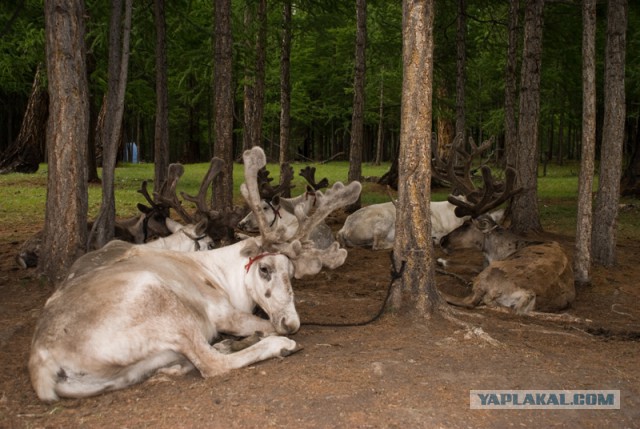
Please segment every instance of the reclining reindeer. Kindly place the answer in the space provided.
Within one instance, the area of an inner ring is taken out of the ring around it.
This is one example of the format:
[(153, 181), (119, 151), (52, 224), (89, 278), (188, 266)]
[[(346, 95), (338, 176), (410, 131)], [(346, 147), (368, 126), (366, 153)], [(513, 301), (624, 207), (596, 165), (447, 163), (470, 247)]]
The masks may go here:
[[(184, 174), (184, 167), (180, 164), (171, 164), (168, 169), (167, 180), (162, 184), (160, 192), (155, 192), (153, 199), (149, 194), (146, 181), (143, 181), (138, 192), (142, 194), (151, 207), (139, 203), (137, 207), (143, 213), (139, 216), (124, 220), (116, 221), (114, 239), (134, 244), (152, 243), (175, 232), (182, 226), (169, 217), (171, 207), (189, 225), (195, 226), (198, 222), (205, 220), (202, 225), (206, 226), (206, 231), (198, 233), (198, 235), (206, 234), (218, 243), (228, 241), (227, 239), (243, 213), (236, 209), (226, 213), (220, 213), (207, 207), (205, 200), (207, 190), (214, 178), (221, 170), (220, 160), (215, 158), (211, 161), (209, 169), (202, 182), (197, 196), (192, 196), (182, 193), (184, 199), (196, 204), (196, 211), (192, 214), (186, 211), (176, 194), (176, 188), (179, 178)], [(43, 229), (23, 243), (16, 257), (17, 264), (23, 268), (33, 267), (37, 266), (43, 231)], [(152, 246), (175, 250), (180, 249), (172, 247), (177, 243), (175, 238), (165, 243), (161, 240)], [(212, 242), (208, 241), (202, 245), (212, 247)], [(89, 248), (95, 251), (95, 246), (90, 243)], [(88, 222), (88, 229), (91, 230), (92, 222)]]
[(498, 225), (487, 215), (483, 215), (460, 227), (441, 240), (441, 247), (447, 252), (464, 248), (480, 248), (485, 256), (486, 267), (473, 281), (471, 294), (461, 298), (441, 292), (446, 301), (451, 304), (468, 308), (474, 308), (480, 304), (510, 308), (520, 315), (533, 311), (548, 312), (557, 312), (566, 309), (575, 299), (574, 279), (570, 261), (563, 250), (557, 242), (543, 242), (526, 240), (511, 233)]
[[(370, 247), (374, 250), (385, 249), (390, 249), (394, 246), (396, 215), (396, 209), (394, 201), (385, 203), (375, 204), (361, 208), (347, 217), (343, 226), (338, 232), (336, 238), (343, 246), (356, 247)], [(430, 202), (431, 235), (436, 245), (441, 238), (463, 224), (468, 217), (457, 217), (454, 212), (457, 206), (448, 201)], [(438, 157), (436, 149), (434, 151), (433, 166), (433, 174), (443, 182), (449, 174), (460, 177), (454, 162), (455, 158), (453, 152), (446, 163)], [(464, 175), (468, 176), (471, 165), (471, 158), (480, 154), (490, 148), (494, 141), (488, 140), (478, 147), (471, 139), (472, 152), (467, 154), (461, 146), (462, 140), (460, 136), (453, 144), (453, 149), (462, 154), (468, 162), (462, 167)], [(464, 192), (471, 184), (471, 178), (466, 181), (458, 178), (456, 182), (459, 186), (453, 192)], [(495, 213), (494, 217), (501, 218), (502, 213)]]
[[(138, 204), (137, 207), (142, 213), (138, 216), (122, 220), (116, 222), (114, 230), (114, 237), (117, 239), (137, 244), (144, 243), (149, 239), (166, 236), (172, 233), (167, 225), (168, 211), (157, 207), (148, 207), (142, 204)], [(41, 247), (43, 239), (44, 230), (40, 230), (32, 236), (23, 242), (15, 258), (16, 263), (23, 269), (37, 267)], [(94, 223), (88, 222), (89, 231)]]
[[(347, 217), (343, 226), (335, 236), (342, 246), (355, 247), (370, 247), (374, 250), (393, 249), (395, 234), (396, 212), (395, 202), (387, 202), (363, 207)], [(430, 203), (430, 213), (432, 238), (437, 243), (442, 237), (462, 224), (467, 218), (457, 218), (454, 213), (456, 206), (446, 201)]]
[(473, 280), (471, 293), (464, 297), (453, 296), (440, 291), (444, 299), (451, 304), (468, 308), (474, 308), (481, 304), (493, 307), (499, 306), (509, 308), (519, 314), (525, 314), (533, 311), (550, 312), (557, 312), (568, 308), (575, 298), (574, 280), (571, 264), (568, 257), (557, 242), (543, 242), (527, 240), (514, 234), (498, 225), (487, 212), (513, 196), (519, 189), (514, 190), (515, 171), (510, 168), (506, 170), (506, 179), (504, 184), (495, 184), (489, 167), (482, 167), (484, 190), (471, 192), (467, 196), (468, 201), (450, 197), (449, 201), (457, 206), (456, 211), (457, 216), (471, 216), (470, 220), (443, 238), (439, 244), (446, 253), (463, 248), (476, 248), (483, 251), (486, 266)]
[[(326, 177), (316, 184), (315, 177), (315, 168), (307, 167), (299, 173), (308, 181), (309, 185), (304, 193), (292, 198), (284, 198), (279, 195), (291, 187), (290, 183), (293, 176), (293, 170), (287, 165), (281, 172), (281, 181), (277, 187), (271, 187), (268, 182), (271, 181), (266, 170), (262, 171), (258, 179), (261, 198), (260, 209), (264, 214), (270, 229), (284, 228), (286, 232), (284, 238), (292, 236), (298, 228), (298, 218), (296, 214), (297, 206), (306, 215), (312, 211), (316, 203), (316, 194), (320, 189), (329, 186)], [(318, 249), (325, 249), (332, 245), (335, 239), (330, 228), (325, 222), (321, 222), (312, 230), (310, 238)], [(254, 233), (259, 231), (255, 213), (251, 212), (238, 223), (238, 228), (244, 232)]]
[[(263, 150), (256, 147), (244, 153), (245, 181), (240, 190), (258, 219), (261, 235), (226, 247), (200, 252), (180, 252), (144, 247), (132, 247), (126, 254), (107, 260), (99, 267), (75, 275), (50, 297), (36, 326), (28, 365), (33, 387), (42, 401), (55, 401), (62, 397), (84, 397), (123, 388), (142, 381), (157, 372), (183, 374), (195, 367), (203, 377), (210, 377), (263, 360), (291, 353), (298, 349), (296, 342), (281, 335), (293, 334), (299, 329), (300, 321), (296, 311), (290, 278), (316, 274), (324, 267), (334, 269), (344, 263), (347, 253), (335, 243), (327, 249), (316, 249), (308, 239), (311, 230), (334, 210), (355, 202), (362, 187), (357, 181), (345, 186), (339, 183), (317, 197), (316, 210), (308, 217), (298, 209), (299, 227), (294, 237), (284, 241), (282, 229), (270, 230), (260, 207), (260, 198), (256, 181), (257, 171), (267, 163)], [(239, 336), (249, 336), (261, 331), (248, 342), (258, 341), (245, 349), (226, 355), (209, 344), (221, 333)], [(264, 320), (251, 313), (259, 305), (270, 319)]]
[[(173, 233), (166, 237), (162, 237), (147, 243), (136, 244), (116, 239), (109, 242), (101, 248), (87, 253), (78, 258), (71, 266), (66, 276), (67, 280), (80, 276), (105, 265), (114, 260), (126, 257), (134, 248), (141, 247), (170, 250), (180, 252), (192, 252), (206, 250), (214, 248), (214, 241), (206, 234), (207, 224), (206, 219), (195, 225), (183, 225), (167, 217), (167, 225)], [(67, 281), (56, 285), (56, 291), (71, 282)]]

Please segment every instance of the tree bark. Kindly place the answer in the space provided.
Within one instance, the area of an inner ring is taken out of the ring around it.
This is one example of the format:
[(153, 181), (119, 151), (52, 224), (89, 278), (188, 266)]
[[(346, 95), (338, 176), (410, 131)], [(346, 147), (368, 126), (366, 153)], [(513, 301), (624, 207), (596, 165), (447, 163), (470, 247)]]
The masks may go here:
[(404, 71), (401, 108), (401, 130), (399, 164), (400, 178), (398, 186), (398, 202), (393, 260), (396, 277), (393, 282), (390, 298), (387, 304), (391, 310), (423, 316), (429, 316), (440, 302), (439, 294), (436, 289), (430, 218), (431, 144), (433, 60), (433, 33), (434, 11), (433, 0), (403, 0), (403, 67)]
[(512, 207), (512, 229), (520, 233), (528, 231), (541, 231), (542, 227), (540, 222), (537, 198), (537, 181), (539, 126), (540, 108), (540, 85), (543, 21), (544, 0), (531, 0), (526, 3), (523, 57), (521, 77), (520, 101), (516, 158), (516, 170), (518, 174), (518, 185), (524, 189), (514, 197)]
[(583, 0), (583, 44), (582, 48), (583, 66), (583, 92), (582, 145), (581, 166), (578, 191), (577, 224), (575, 248), (573, 263), (575, 280), (579, 284), (589, 284), (591, 280), (590, 276), (591, 260), (592, 208), (592, 192), (594, 173), (595, 143), (596, 131), (596, 87), (595, 76), (596, 72), (595, 53), (596, 31), (596, 0)]
[(515, 109), (517, 92), (516, 78), (517, 60), (519, 0), (510, 0), (509, 7), (508, 42), (507, 58), (505, 70), (505, 160), (506, 166), (514, 168), (516, 164), (517, 138), (516, 113)]
[(44, 239), (41, 250), (41, 259), (38, 270), (52, 282), (57, 282), (64, 278), (67, 270), (76, 258), (84, 254), (87, 234), (88, 187), (87, 182), (86, 157), (89, 120), (88, 87), (86, 71), (86, 60), (84, 12), (84, 2), (80, 0), (45, 0), (45, 9), (47, 73), (49, 85), (50, 112), (46, 135), (48, 155), (48, 169), (47, 196), (44, 227)]
[(463, 141), (466, 141), (465, 106), (465, 79), (466, 57), (466, 11), (465, 0), (458, 0), (457, 29), (456, 47), (457, 51), (456, 66), (456, 109), (455, 136), (462, 135)]
[(224, 160), (224, 166), (221, 172), (214, 180), (212, 185), (213, 195), (213, 207), (218, 210), (232, 209), (233, 203), (233, 115), (234, 103), (232, 77), (232, 46), (233, 42), (231, 27), (231, 0), (215, 0), (215, 25), (214, 68), (214, 141), (213, 155)]
[(31, 92), (19, 133), (15, 140), (0, 156), (0, 175), (14, 172), (25, 173), (35, 173), (39, 167), (39, 163), (44, 161), (47, 122), (49, 105), (49, 97), (46, 89), (42, 87), (40, 66), (38, 67), (35, 74)]
[(607, 11), (607, 39), (605, 51), (604, 96), (604, 118), (599, 183), (594, 214), (593, 243), (593, 253), (594, 261), (604, 266), (611, 266), (615, 264), (616, 231), (622, 164), (622, 149), (624, 136), (625, 110), (625, 61), (627, 14), (627, 0), (609, 0)]
[(635, 196), (636, 198), (640, 198), (640, 134), (639, 130), (640, 126), (640, 110), (635, 115), (635, 123), (630, 126), (630, 135), (629, 139), (631, 144), (632, 155), (623, 177), (621, 185), (621, 195), (626, 196)]
[(109, 37), (109, 51), (108, 84), (104, 124), (102, 132), (102, 177), (102, 200), (100, 210), (89, 235), (87, 249), (92, 247), (101, 248), (114, 237), (115, 225), (115, 194), (114, 190), (115, 178), (115, 169), (119, 144), (122, 134), (122, 124), (128, 68), (132, 5), (132, 0), (125, 0), (124, 7), (124, 19), (122, 19), (123, 9), (122, 0), (113, 0), (111, 11)]
[[(354, 91), (349, 161), (348, 182), (361, 180), (362, 172), (362, 159), (364, 132), (365, 79), (366, 71), (366, 42), (367, 36), (366, 15), (367, 9), (366, 0), (356, 0), (356, 19), (357, 27), (356, 32), (355, 55), (354, 84)], [(359, 196), (358, 200), (346, 208), (347, 213), (355, 211), (361, 207), (361, 201)]]
[[(258, 30), (254, 40), (253, 48), (255, 53), (255, 59), (252, 65), (247, 64), (245, 68), (244, 103), (244, 123), (243, 146), (245, 150), (255, 146), (260, 146), (262, 142), (262, 126), (264, 106), (265, 71), (266, 55), (266, 35), (267, 31), (266, 0), (258, 0), (258, 9), (255, 15), (249, 2), (247, 3), (245, 13), (245, 29), (250, 29), (257, 24)], [(252, 46), (248, 46), (248, 52)]]
[(384, 66), (381, 71), (380, 85), (379, 100), (379, 115), (376, 148), (374, 164), (378, 166), (381, 164), (383, 155), (384, 129)]
[(281, 166), (289, 160), (290, 130), (290, 123), (291, 117), (290, 112), (291, 98), (290, 75), (291, 32), (292, 6), (291, 0), (283, 0), (282, 14), (283, 26), (282, 31), (280, 69), (280, 103), (281, 107), (280, 118), (280, 133), (279, 162)]
[(154, 192), (160, 192), (162, 185), (166, 180), (168, 172), (169, 160), (169, 125), (168, 88), (166, 42), (165, 0), (154, 0), (154, 17), (156, 33), (155, 57), (156, 75), (156, 108), (154, 142)]

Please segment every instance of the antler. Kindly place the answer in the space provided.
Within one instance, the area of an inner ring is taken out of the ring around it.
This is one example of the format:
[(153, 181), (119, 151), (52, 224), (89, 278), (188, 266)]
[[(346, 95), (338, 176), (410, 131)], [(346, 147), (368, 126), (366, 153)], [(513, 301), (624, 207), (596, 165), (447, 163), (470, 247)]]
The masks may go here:
[(300, 171), (299, 175), (305, 179), (313, 189), (315, 191), (323, 188), (327, 188), (329, 184), (327, 177), (323, 178), (320, 182), (316, 183), (315, 176), (316, 168), (308, 166)]
[(251, 211), (254, 213), (263, 242), (263, 245), (273, 242), (277, 242), (279, 237), (284, 232), (284, 228), (270, 231), (265, 216), (260, 207), (262, 196), (261, 198), (259, 178), (265, 176), (260, 171), (266, 164), (266, 157), (262, 149), (257, 147), (247, 150), (243, 154), (243, 158), (245, 174), (245, 181), (240, 187), (241, 192)]
[(261, 199), (269, 200), (279, 195), (286, 196), (290, 195), (290, 189), (295, 186), (290, 184), (293, 179), (293, 168), (287, 163), (283, 163), (280, 168), (280, 184), (273, 188), (269, 183), (274, 180), (269, 175), (269, 171), (264, 167), (259, 170), (257, 178)]
[(331, 188), (324, 192), (316, 191), (316, 200), (314, 206), (315, 210), (309, 215), (304, 213), (304, 207), (301, 205), (295, 206), (294, 213), (298, 219), (299, 225), (298, 229), (293, 238), (302, 241), (308, 240), (310, 235), (315, 227), (322, 222), (330, 214), (337, 209), (353, 203), (356, 201), (361, 191), (361, 184), (355, 181), (346, 186), (340, 182), (336, 182)]
[(255, 147), (244, 152), (243, 157), (245, 168), (245, 182), (241, 186), (241, 192), (256, 218), (262, 239), (260, 246), (261, 250), (275, 251), (287, 255), (294, 265), (296, 278), (319, 272), (323, 267), (334, 268), (344, 263), (347, 253), (346, 249), (340, 249), (338, 242), (334, 243), (326, 249), (315, 249), (309, 237), (312, 230), (334, 210), (353, 203), (357, 200), (361, 190), (361, 184), (355, 181), (346, 186), (338, 182), (324, 194), (318, 191), (315, 209), (310, 215), (305, 215), (303, 206), (297, 206), (295, 212), (299, 225), (295, 235), (288, 239), (284, 238), (285, 229), (269, 230), (265, 215), (260, 208), (260, 198), (257, 180), (257, 173), (266, 163), (266, 158), (261, 148)]
[(206, 216), (207, 218), (215, 216), (216, 212), (212, 211), (209, 207), (206, 201), (206, 195), (209, 188), (215, 177), (221, 172), (225, 162), (219, 158), (215, 157), (211, 159), (209, 168), (205, 176), (200, 185), (199, 192), (195, 197), (181, 191), (181, 196), (186, 200), (195, 203), (198, 214)]
[[(184, 168), (181, 164), (173, 163), (169, 165), (167, 179), (162, 185), (159, 192), (154, 192), (155, 199), (167, 206), (174, 209), (186, 223), (194, 223), (193, 217), (188, 213), (186, 211), (177, 197), (176, 192), (177, 183), (184, 172)], [(144, 185), (146, 190), (146, 182)]]
[(493, 137), (478, 146), (470, 137), (471, 152), (467, 152), (463, 146), (460, 134), (454, 143), (454, 148), (463, 161), (463, 175), (456, 174), (452, 154), (447, 165), (447, 176), (458, 191), (462, 193), (463, 197), (459, 197), (452, 195), (448, 196), (448, 201), (456, 206), (455, 212), (456, 216), (461, 217), (467, 216), (476, 217), (497, 207), (521, 191), (523, 188), (515, 188), (516, 176), (515, 170), (509, 167), (505, 169), (505, 182), (496, 182), (489, 167), (485, 165), (480, 166), (484, 186), (478, 190), (471, 179), (470, 170), (473, 157), (478, 155), (490, 148), (493, 143)]

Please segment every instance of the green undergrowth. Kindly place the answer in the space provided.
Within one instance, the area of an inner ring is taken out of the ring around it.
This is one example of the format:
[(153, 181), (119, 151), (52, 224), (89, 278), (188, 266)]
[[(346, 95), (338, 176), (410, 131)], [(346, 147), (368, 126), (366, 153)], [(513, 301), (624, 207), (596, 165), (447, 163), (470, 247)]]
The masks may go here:
[[(576, 163), (562, 166), (548, 165), (546, 175), (538, 177), (538, 190), (540, 218), (545, 230), (571, 236), (575, 234), (578, 179), (579, 167)], [(46, 198), (47, 165), (43, 163), (35, 174), (15, 174), (0, 175), (0, 225), (5, 229), (15, 224), (43, 224)], [(137, 192), (143, 180), (148, 182), (148, 189), (153, 192), (153, 164), (119, 164), (116, 170), (115, 191), (118, 217), (128, 217), (138, 214), (136, 203), (146, 203), (141, 194)], [(383, 186), (374, 182), (389, 170), (389, 162), (378, 166), (363, 164), (362, 173), (364, 178), (361, 199), (363, 205), (387, 202), (397, 194)], [(619, 222), (619, 238), (640, 239), (640, 224), (637, 220), (640, 209), (638, 200), (622, 198)], [(179, 182), (178, 193), (183, 192), (193, 195), (197, 194), (200, 184), (208, 169), (209, 163), (185, 164), (185, 172)], [(325, 164), (313, 165), (316, 169), (315, 177), (318, 182), (325, 177), (332, 183), (339, 181), (347, 182), (348, 162), (332, 162)], [(101, 201), (101, 184), (89, 184), (89, 218), (96, 217)], [(293, 163), (294, 175), (292, 195), (298, 195), (304, 191), (307, 182), (299, 175), (300, 170), (311, 164)], [(234, 164), (234, 203), (242, 204), (239, 188), (244, 179), (242, 164)], [(432, 201), (441, 201), (447, 198), (447, 189), (433, 189), (431, 196)], [(267, 167), (275, 185), (279, 182), (279, 166), (270, 163)], [(191, 203), (184, 203), (187, 208), (191, 207)], [(597, 179), (593, 189), (597, 190)]]

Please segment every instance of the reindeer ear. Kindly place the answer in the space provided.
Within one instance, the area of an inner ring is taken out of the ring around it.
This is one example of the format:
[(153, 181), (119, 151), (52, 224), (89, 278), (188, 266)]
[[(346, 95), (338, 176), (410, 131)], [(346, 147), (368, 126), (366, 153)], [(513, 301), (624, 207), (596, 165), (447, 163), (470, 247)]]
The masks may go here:
[(208, 225), (208, 219), (205, 218), (196, 224), (195, 228), (195, 232), (197, 236), (200, 236), (206, 233)]
[(242, 256), (247, 257), (253, 257), (261, 253), (261, 249), (259, 245), (253, 237), (250, 237), (245, 240), (246, 245), (242, 248), (241, 253)]

